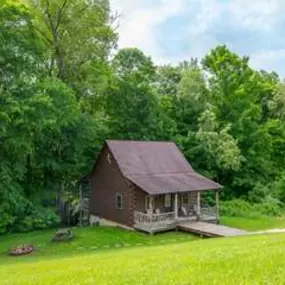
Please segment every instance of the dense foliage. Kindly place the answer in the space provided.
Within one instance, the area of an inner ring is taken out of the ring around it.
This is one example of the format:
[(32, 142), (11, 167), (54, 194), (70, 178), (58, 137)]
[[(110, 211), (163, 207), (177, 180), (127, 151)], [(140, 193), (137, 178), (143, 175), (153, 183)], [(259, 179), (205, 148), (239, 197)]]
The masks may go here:
[(275, 203), (280, 208), (285, 201), (285, 84), (276, 73), (255, 70), (249, 66), (249, 57), (241, 57), (224, 46), (217, 46), (199, 62), (195, 59), (172, 66), (155, 66), (151, 59), (135, 48), (116, 50), (117, 35), (113, 26), (114, 20), (107, 0), (96, 0), (90, 1), (76, 0), (14, 1), (3, 0), (0, 7), (0, 201), (0, 232), (19, 231), (48, 227), (59, 221), (53, 210), (55, 197), (69, 197), (78, 190), (77, 182), (90, 171), (93, 162), (105, 139), (171, 140), (177, 143), (196, 170), (224, 185), (223, 199), (241, 198), (252, 203)]

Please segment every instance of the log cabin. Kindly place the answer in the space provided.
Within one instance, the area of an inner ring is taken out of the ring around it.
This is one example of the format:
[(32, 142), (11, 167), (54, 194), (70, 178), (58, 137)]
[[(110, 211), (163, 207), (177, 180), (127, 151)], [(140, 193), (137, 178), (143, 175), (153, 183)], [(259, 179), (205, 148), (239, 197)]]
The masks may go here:
[[(93, 168), (91, 175), (91, 191), (89, 209), (91, 216), (99, 221), (103, 219), (132, 228), (150, 233), (175, 229), (178, 222), (183, 221), (204, 221), (217, 223), (219, 219), (219, 193), (221, 185), (195, 172), (174, 142), (136, 141), (129, 141), (107, 140), (104, 145)], [(215, 192), (215, 206), (204, 205), (201, 196), (207, 192)]]

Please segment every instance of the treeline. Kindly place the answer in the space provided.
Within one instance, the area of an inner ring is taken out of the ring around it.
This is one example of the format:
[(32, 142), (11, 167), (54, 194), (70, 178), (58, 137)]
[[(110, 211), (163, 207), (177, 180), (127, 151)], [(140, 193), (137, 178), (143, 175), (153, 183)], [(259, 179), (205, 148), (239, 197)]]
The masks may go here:
[(150, 58), (135, 48), (116, 50), (117, 36), (115, 28), (116, 16), (112, 16), (108, 0), (44, 0), (14, 1), (2, 0), (0, 10), (0, 233), (45, 228), (59, 222), (52, 202), (58, 195), (75, 203), (78, 196), (78, 184), (90, 171), (95, 158), (105, 139), (164, 140), (175, 141), (196, 170), (214, 179), (224, 185), (223, 199), (240, 198), (257, 203), (267, 201), (277, 204), (285, 203), (285, 84), (276, 73), (255, 70), (250, 67), (248, 57), (241, 57), (224, 46), (216, 47), (200, 61), (193, 59), (171, 66), (156, 66)]

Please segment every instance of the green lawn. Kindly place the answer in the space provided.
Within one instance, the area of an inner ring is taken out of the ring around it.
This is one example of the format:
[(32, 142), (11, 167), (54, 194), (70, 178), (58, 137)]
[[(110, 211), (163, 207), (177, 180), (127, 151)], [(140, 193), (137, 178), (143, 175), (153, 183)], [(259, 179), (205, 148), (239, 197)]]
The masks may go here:
[(9, 263), (0, 262), (0, 284), (18, 285), (42, 284), (47, 285), (62, 284), (66, 285), (70, 284), (83, 285), (93, 284), (116, 285), (138, 285), (142, 284), (155, 285), (226, 284), (284, 284), (285, 276), (285, 234), (269, 234), (267, 235), (247, 236), (232, 238), (222, 238), (204, 239), (188, 242), (155, 246), (147, 246), (119, 249), (113, 249), (102, 251), (95, 251), (91, 253), (80, 253), (75, 256), (70, 256), (62, 258), (42, 258), (42, 260), (24, 258), (17, 262)]
[[(22, 234), (13, 234), (0, 236), (0, 285), (27, 284), (43, 284), (47, 285), (68, 284), (84, 285), (117, 284), (151, 284), (159, 285), (224, 284), (284, 284), (285, 276), (285, 234), (274, 234), (225, 238), (202, 239), (186, 233), (176, 232), (170, 232), (151, 236), (142, 233), (127, 231), (117, 228), (103, 227), (83, 228), (72, 229), (76, 236), (73, 241), (65, 243), (54, 243), (49, 242), (54, 232), (52, 230)], [(285, 218), (259, 218), (255, 219), (231, 217), (222, 217), (221, 222), (229, 226), (250, 230), (258, 230), (285, 227)], [(31, 255), (19, 257), (7, 257), (7, 249), (13, 246), (22, 243), (35, 244), (37, 251)]]
[(267, 217), (263, 216), (265, 217), (256, 218), (234, 217), (221, 217), (221, 224), (250, 231), (254, 231), (271, 229), (278, 228), (285, 228), (285, 217)]
[(196, 239), (199, 237), (180, 232), (170, 232), (162, 234), (153, 235), (153, 236), (141, 233), (123, 230), (118, 228), (106, 227), (97, 227), (93, 228), (77, 228), (72, 230), (77, 238), (67, 243), (54, 243), (50, 241), (55, 231), (53, 230), (33, 232), (29, 233), (4, 235), (5, 236), (0, 236), (0, 264), (3, 259), (7, 262), (15, 261), (15, 257), (7, 258), (7, 250), (13, 246), (20, 244), (34, 244), (37, 250), (32, 256), (21, 257), (21, 259), (30, 259), (36, 257), (47, 257), (62, 256), (98, 250), (106, 250), (112, 248), (129, 247), (134, 246), (153, 245), (165, 243), (174, 243), (187, 241)]

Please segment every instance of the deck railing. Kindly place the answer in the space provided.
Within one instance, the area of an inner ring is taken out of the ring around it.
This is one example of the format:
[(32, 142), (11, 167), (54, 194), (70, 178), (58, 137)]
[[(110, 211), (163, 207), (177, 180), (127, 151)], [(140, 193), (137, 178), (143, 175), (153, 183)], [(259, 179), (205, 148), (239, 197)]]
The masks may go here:
[[(154, 213), (152, 214), (135, 211), (134, 216), (134, 220), (135, 224), (150, 224), (154, 223), (159, 224), (167, 224), (173, 222), (175, 222), (175, 211), (157, 214)], [(202, 207), (200, 210), (200, 219), (203, 220), (215, 219), (217, 214), (215, 205), (212, 207)], [(179, 215), (178, 220), (195, 219), (197, 215), (190, 214), (189, 215), (181, 217)]]
[(145, 213), (137, 211), (134, 212), (134, 220), (135, 228), (148, 232), (154, 232), (169, 229), (174, 229), (177, 223), (185, 221), (194, 221), (198, 220), (207, 221), (213, 221), (217, 219), (216, 207), (202, 207), (200, 210), (200, 214), (197, 218), (197, 215), (190, 214), (186, 216), (180, 217), (182, 216), (174, 217), (176, 216), (174, 211), (170, 212), (157, 214), (153, 213)]
[(175, 212), (170, 212), (158, 214), (148, 214), (136, 211), (135, 210), (134, 216), (135, 224), (144, 224), (157, 223), (161, 223), (165, 224), (166, 223), (170, 223), (175, 221)]
[(217, 214), (217, 211), (215, 206), (211, 207), (203, 207), (201, 208), (201, 212), (200, 216), (201, 220), (205, 220), (210, 218), (211, 217), (216, 218)]

